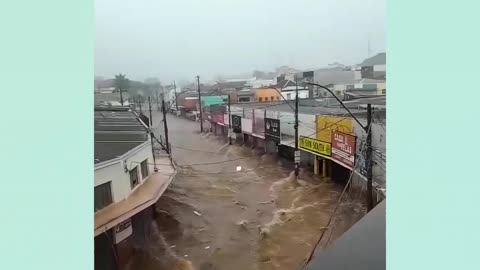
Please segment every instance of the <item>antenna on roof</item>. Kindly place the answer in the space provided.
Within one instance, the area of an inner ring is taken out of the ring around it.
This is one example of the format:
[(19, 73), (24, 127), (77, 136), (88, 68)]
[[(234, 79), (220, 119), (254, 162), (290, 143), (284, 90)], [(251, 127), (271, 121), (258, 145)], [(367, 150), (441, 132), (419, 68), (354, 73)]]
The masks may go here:
[(370, 57), (371, 53), (370, 40), (370, 36), (368, 39), (367, 52), (367, 56)]

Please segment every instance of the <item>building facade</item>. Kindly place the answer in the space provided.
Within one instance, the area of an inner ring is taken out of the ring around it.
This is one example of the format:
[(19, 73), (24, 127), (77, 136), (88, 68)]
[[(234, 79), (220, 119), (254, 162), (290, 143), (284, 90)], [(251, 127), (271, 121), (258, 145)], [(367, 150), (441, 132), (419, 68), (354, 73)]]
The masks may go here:
[(111, 111), (105, 110), (95, 112), (94, 208), (95, 269), (120, 269), (128, 263), (136, 246), (140, 246), (145, 237), (145, 229), (153, 219), (154, 205), (169, 185), (175, 173), (174, 167), (170, 163), (168, 155), (154, 156), (148, 124), (148, 119), (144, 116), (125, 109)]

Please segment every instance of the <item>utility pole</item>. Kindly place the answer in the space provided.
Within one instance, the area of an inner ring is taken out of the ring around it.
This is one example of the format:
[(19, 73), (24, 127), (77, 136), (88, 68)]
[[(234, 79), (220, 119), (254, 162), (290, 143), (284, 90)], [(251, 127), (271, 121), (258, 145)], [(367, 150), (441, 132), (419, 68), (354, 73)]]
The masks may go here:
[(295, 132), (295, 161), (295, 174), (296, 178), (298, 178), (299, 172), (300, 159), (300, 155), (298, 137), (298, 90), (298, 86), (297, 77), (295, 74), (295, 82), (296, 86), (295, 93), (296, 91), (295, 100), (295, 122), (294, 126)]
[(373, 162), (372, 159), (372, 134), (371, 129), (372, 115), (372, 111), (371, 104), (367, 104), (367, 136), (366, 143), (367, 147), (366, 152), (366, 156), (367, 178), (367, 210), (369, 211), (373, 209), (373, 189), (372, 184), (373, 186), (372, 173)]
[(122, 108), (124, 104), (124, 102), (122, 92), (121, 86), (120, 88), (119, 86), (120, 100)]
[(154, 135), (152, 129), (153, 131), (153, 125), (151, 105), (151, 100), (149, 96), (148, 100), (150, 115), (150, 137), (152, 149), (152, 153), (154, 164), (154, 172), (158, 172), (158, 168), (156, 166), (156, 160), (154, 147), (154, 143), (153, 139)]
[(149, 95), (148, 97), (149, 112), (150, 122), (150, 126), (152, 129), (153, 125), (152, 116), (151, 101), (151, 97)]
[(174, 84), (174, 89), (175, 99), (176, 111), (178, 111), (177, 95), (176, 84), (175, 79), (173, 82)]
[(199, 108), (200, 114), (199, 112), (200, 118), (200, 125), (201, 133), (203, 133), (203, 125), (202, 108), (201, 97), (200, 88), (199, 77), (197, 74), (197, 79), (198, 95)]
[(228, 98), (228, 110), (229, 126), (228, 134), (229, 140), (229, 145), (232, 145), (231, 130), (231, 98), (229, 93)]
[(170, 146), (168, 136), (168, 128), (166, 116), (166, 111), (164, 98), (162, 98), (162, 106), (163, 118), (164, 126), (165, 138), (166, 144), (165, 148), (166, 148), (168, 154), (171, 155), (170, 150)]

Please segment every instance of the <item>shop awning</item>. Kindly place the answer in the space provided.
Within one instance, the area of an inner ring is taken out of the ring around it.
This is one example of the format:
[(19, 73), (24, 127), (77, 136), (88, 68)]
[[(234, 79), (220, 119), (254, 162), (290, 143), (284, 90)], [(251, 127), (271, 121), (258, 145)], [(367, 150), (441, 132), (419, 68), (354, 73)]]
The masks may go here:
[[(94, 237), (108, 230), (157, 202), (160, 197), (165, 191), (171, 182), (176, 172), (172, 165), (157, 165), (158, 171), (157, 173), (153, 173), (136, 189), (125, 199), (119, 202), (112, 204), (101, 210), (95, 213), (94, 220)], [(167, 164), (171, 161), (167, 158), (157, 158), (157, 164)], [(153, 167), (149, 169), (153, 172)]]

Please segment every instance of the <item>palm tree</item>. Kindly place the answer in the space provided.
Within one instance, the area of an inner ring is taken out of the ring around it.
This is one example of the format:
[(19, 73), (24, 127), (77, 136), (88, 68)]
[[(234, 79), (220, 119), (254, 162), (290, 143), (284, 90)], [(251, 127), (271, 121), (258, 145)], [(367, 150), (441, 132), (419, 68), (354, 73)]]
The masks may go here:
[(120, 100), (122, 107), (124, 103), (122, 92), (128, 91), (128, 87), (129, 81), (126, 77), (126, 76), (127, 75), (119, 73), (121, 74), (115, 75), (115, 84), (116, 90), (118, 90), (120, 94)]

